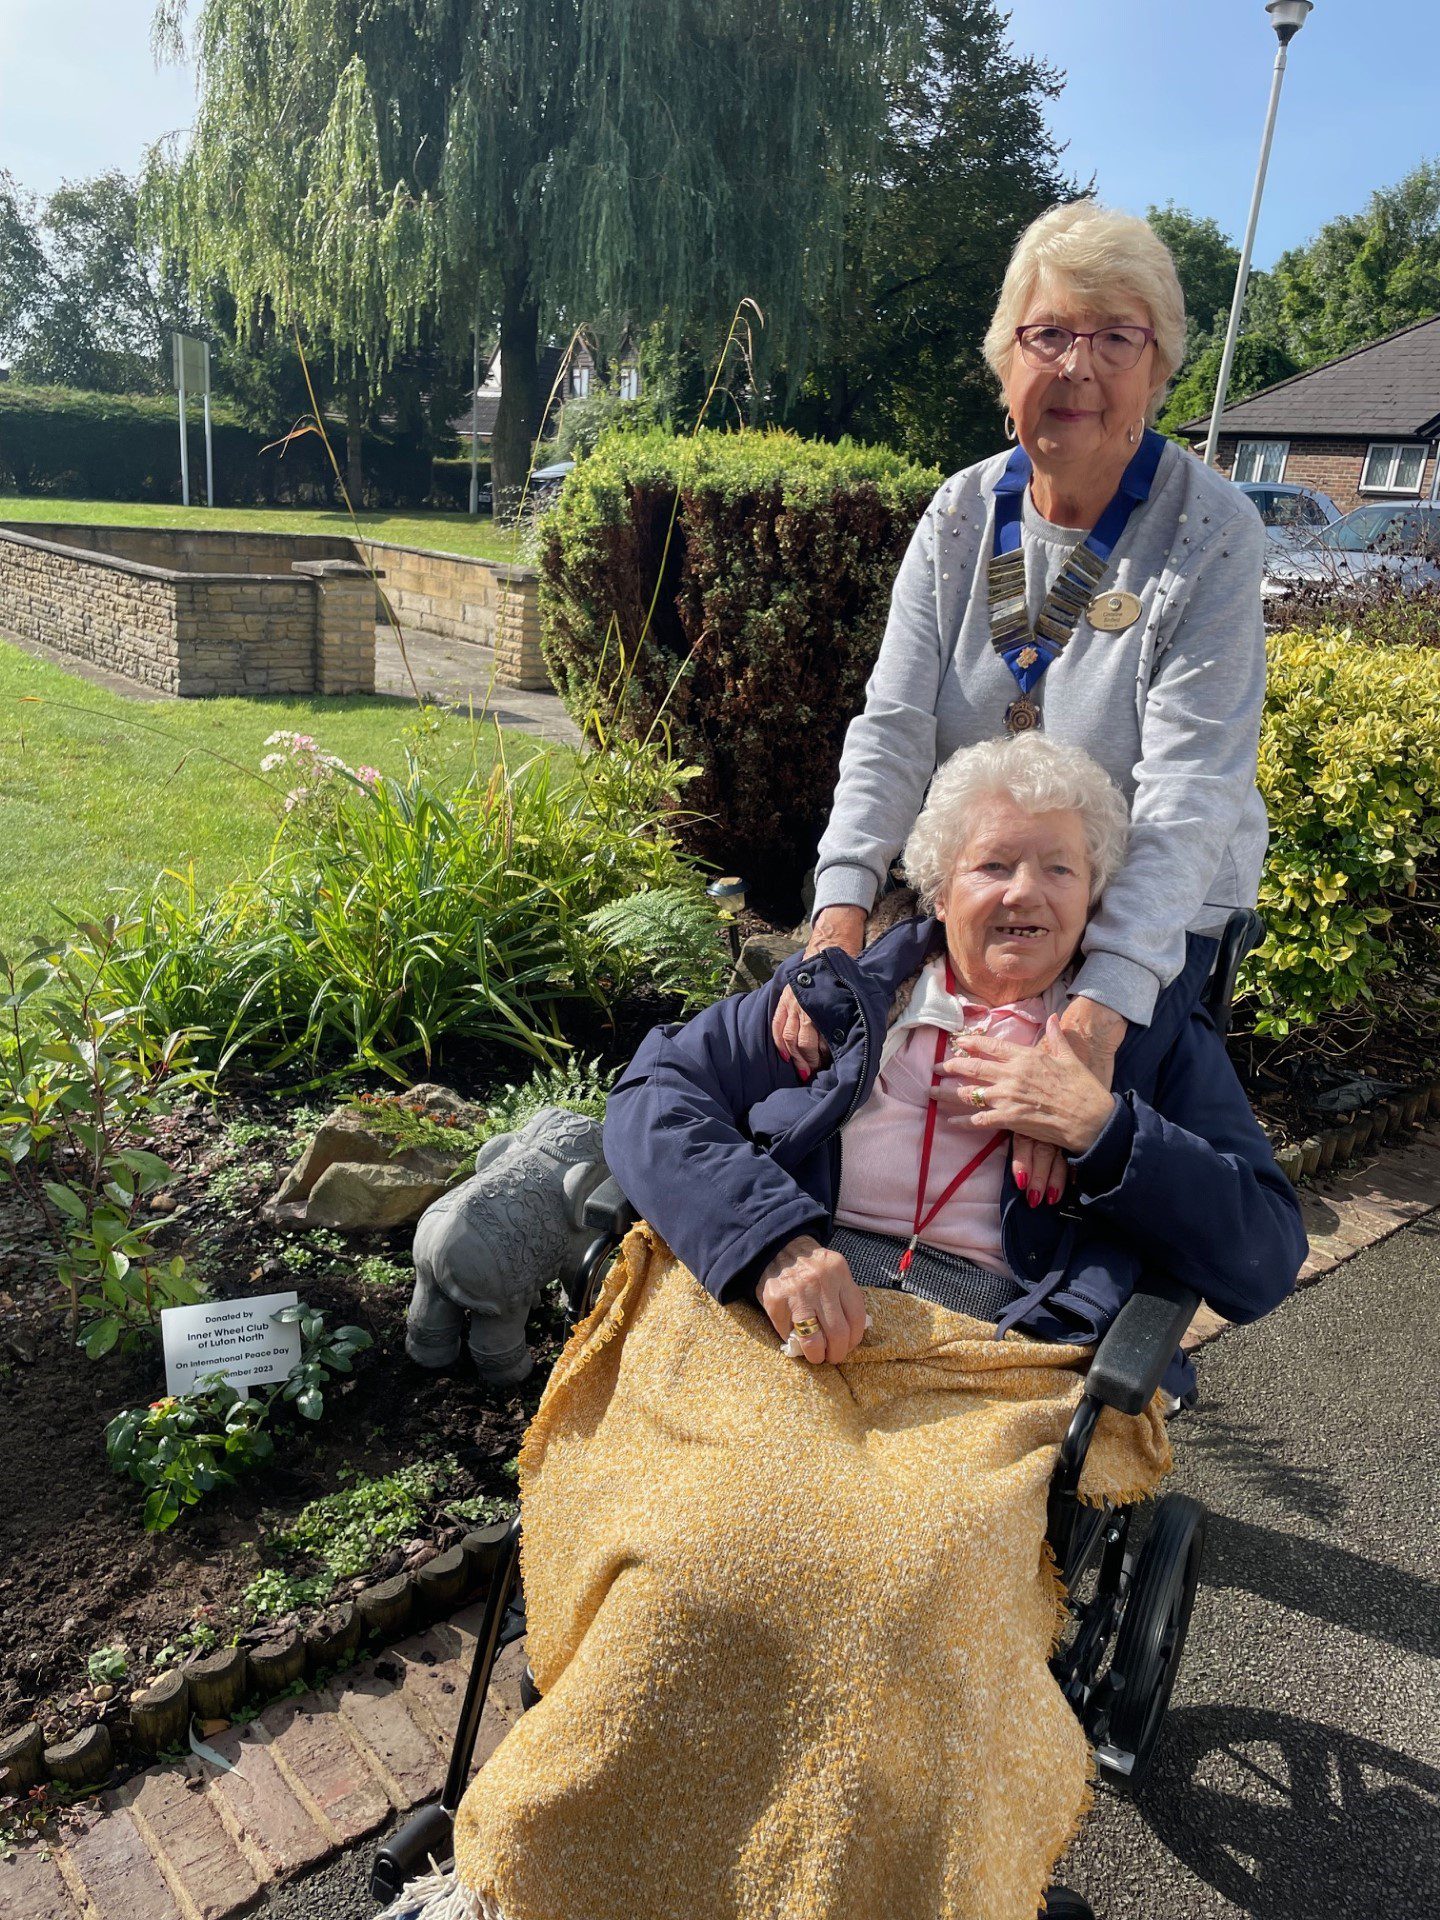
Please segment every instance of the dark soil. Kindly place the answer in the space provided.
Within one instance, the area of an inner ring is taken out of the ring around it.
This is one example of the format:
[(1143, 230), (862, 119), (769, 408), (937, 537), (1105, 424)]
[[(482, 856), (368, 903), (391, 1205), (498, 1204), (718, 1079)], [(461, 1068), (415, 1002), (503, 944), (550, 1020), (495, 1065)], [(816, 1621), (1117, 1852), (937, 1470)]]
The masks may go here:
[[(156, 1655), (198, 1628), (227, 1643), (246, 1627), (241, 1594), (261, 1567), (288, 1564), (265, 1543), (309, 1502), (338, 1488), (342, 1466), (370, 1476), (450, 1455), (458, 1469), (412, 1542), (392, 1551), (334, 1597), (414, 1563), (470, 1530), (445, 1505), (478, 1497), (514, 1503), (512, 1462), (566, 1331), (558, 1289), (548, 1289), (529, 1322), (535, 1370), (518, 1390), (482, 1386), (467, 1355), (438, 1374), (416, 1366), (403, 1352), (412, 1229), (347, 1239), (338, 1251), (318, 1250), (312, 1235), (271, 1227), (259, 1214), (332, 1098), (252, 1090), (208, 1103), (190, 1100), (159, 1122), (151, 1144), (177, 1171), (155, 1211), (174, 1213), (156, 1239), (157, 1252), (183, 1254), (217, 1299), (289, 1290), (326, 1312), (330, 1325), (359, 1324), (374, 1337), (350, 1379), (332, 1378), (319, 1423), (278, 1416), (273, 1462), (185, 1512), (169, 1532), (151, 1537), (141, 1529), (142, 1490), (110, 1470), (103, 1430), (115, 1414), (166, 1392), (158, 1337), (141, 1352), (91, 1361), (72, 1344), (44, 1240), (8, 1184), (0, 1191), (0, 1734), (38, 1718), (53, 1740), (104, 1714), (123, 1745), (122, 1698), (154, 1676)], [(613, 1065), (629, 1057), (644, 1030), (674, 1007), (636, 1001), (615, 1028), (573, 1033), (580, 1050)], [(451, 1059), (433, 1074), (472, 1098), (530, 1069), (512, 1058)], [(103, 1704), (91, 1692), (85, 1661), (92, 1650), (125, 1647), (129, 1669), (115, 1699)], [(358, 1269), (374, 1253), (402, 1266), (404, 1277), (385, 1286), (364, 1282)], [(273, 1128), (266, 1139), (237, 1147), (228, 1136), (238, 1122)], [(313, 1256), (301, 1267), (286, 1263), (286, 1250)], [(303, 1624), (317, 1610), (309, 1608), (286, 1619)]]

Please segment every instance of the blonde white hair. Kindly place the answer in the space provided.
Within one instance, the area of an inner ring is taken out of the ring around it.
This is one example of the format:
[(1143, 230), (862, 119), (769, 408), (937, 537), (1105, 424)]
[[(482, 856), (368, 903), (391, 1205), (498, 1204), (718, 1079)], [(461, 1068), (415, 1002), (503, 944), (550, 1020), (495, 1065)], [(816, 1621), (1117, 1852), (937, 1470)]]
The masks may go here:
[(1153, 416), (1165, 387), (1184, 359), (1186, 343), (1185, 301), (1171, 252), (1146, 220), (1082, 199), (1048, 209), (1022, 233), (1010, 257), (999, 299), (984, 340), (984, 356), (1003, 389), (1016, 348), (1015, 333), (1038, 291), (1064, 291), (1101, 314), (1128, 297), (1142, 305), (1154, 330), (1157, 380), (1150, 404)]
[(1089, 754), (1036, 731), (1015, 737), (985, 741), (954, 753), (937, 772), (902, 854), (906, 876), (925, 911), (932, 911), (947, 887), (969, 837), (977, 803), (996, 796), (1008, 798), (1026, 812), (1074, 811), (1081, 816), (1090, 864), (1090, 898), (1092, 906), (1125, 858), (1130, 818), (1125, 799), (1109, 775)]

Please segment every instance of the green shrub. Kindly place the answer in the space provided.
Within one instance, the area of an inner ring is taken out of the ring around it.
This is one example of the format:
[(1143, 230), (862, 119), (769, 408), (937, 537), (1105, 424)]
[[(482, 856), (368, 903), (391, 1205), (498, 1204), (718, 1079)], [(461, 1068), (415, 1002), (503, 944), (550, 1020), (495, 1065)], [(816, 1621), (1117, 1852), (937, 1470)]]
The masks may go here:
[[(62, 388), (25, 386), (0, 384), (0, 487), (22, 494), (51, 494), (75, 498), (179, 502), (181, 493), (177, 411), (172, 398), (150, 395), (114, 395)], [(249, 427), (222, 401), (212, 400), (212, 435), (216, 500), (223, 505), (332, 505), (340, 499), (320, 436), (308, 433), (279, 446), (279, 436)], [(367, 506), (424, 505), (431, 491), (430, 458), (406, 441), (367, 434), (364, 446)], [(192, 499), (204, 499), (204, 441), (198, 405), (191, 408), (190, 443)]]
[[(172, 879), (137, 906), (104, 970), (115, 1003), (141, 1007), (155, 1027), (204, 1026), (196, 1047), (216, 1069), (238, 1055), (251, 1065), (277, 1070), (300, 1060), (330, 1072), (371, 1066), (402, 1080), (418, 1056), (429, 1070), (442, 1042), (479, 1044), (551, 1062), (564, 1050), (559, 1011), (574, 1002), (604, 1008), (634, 981), (635, 946), (590, 923), (595, 909), (637, 894), (659, 892), (692, 900), (691, 918), (712, 913), (700, 874), (673, 842), (674, 790), (683, 775), (654, 750), (625, 747), (581, 758), (549, 751), (458, 780), (429, 774), (413, 759), (403, 780), (350, 781), (347, 801), (322, 809), (317, 826), (300, 807), (287, 818), (270, 868), (202, 904), (187, 881)], [(687, 969), (670, 959), (666, 980), (683, 992)]]
[(115, 992), (106, 970), (136, 929), (114, 918), (77, 925), (74, 938), (15, 959), (0, 954), (0, 1179), (12, 1186), (39, 1226), (68, 1299), (71, 1335), (83, 1333), (86, 1352), (97, 1360), (118, 1344), (128, 1352), (158, 1330), (160, 1310), (200, 1298), (180, 1256), (155, 1258), (149, 1242), (163, 1221), (143, 1218), (143, 1201), (172, 1177), (168, 1164), (145, 1146), (155, 1119), (179, 1093), (206, 1083), (191, 1054), (199, 1035), (155, 1024), (152, 1009)]
[(911, 533), (940, 476), (883, 449), (807, 442), (785, 433), (703, 433), (682, 439), (656, 430), (611, 434), (572, 473), (540, 531), (543, 646), (552, 677), (573, 717), (606, 737), (651, 738), (658, 722), (668, 730), (677, 757), (703, 770), (686, 801), (695, 811), (682, 830), (689, 845), (768, 891), (791, 887), (809, 863), (832, 797), (843, 737), (878, 649), (894, 575)]
[(1271, 841), (1258, 901), (1269, 933), (1245, 971), (1249, 1016), (1257, 1033), (1279, 1036), (1345, 1009), (1360, 1023), (1373, 1023), (1391, 1002), (1416, 1009), (1414, 973), (1433, 953), (1426, 922), (1440, 874), (1440, 656), (1432, 650), (1364, 646), (1344, 634), (1280, 635), (1270, 642), (1268, 692), (1260, 745), (1259, 780), (1271, 821)]

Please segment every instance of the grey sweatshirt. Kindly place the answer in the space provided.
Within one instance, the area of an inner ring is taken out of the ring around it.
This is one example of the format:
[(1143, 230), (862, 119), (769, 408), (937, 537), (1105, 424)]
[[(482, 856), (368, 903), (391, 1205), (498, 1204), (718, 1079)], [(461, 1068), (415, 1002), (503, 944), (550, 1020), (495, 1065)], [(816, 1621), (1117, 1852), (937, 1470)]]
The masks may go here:
[[(1142, 603), (1138, 620), (1119, 634), (1096, 631), (1084, 618), (1034, 694), (1048, 735), (1084, 748), (1104, 766), (1132, 802), (1128, 856), (1089, 923), (1070, 992), (1102, 1002), (1136, 1024), (1148, 1024), (1158, 993), (1182, 970), (1186, 931), (1217, 933), (1232, 908), (1254, 904), (1269, 828), (1254, 776), (1266, 671), (1260, 583), (1266, 537), (1257, 510), (1235, 487), (1172, 442), (1164, 448), (1149, 500), (1130, 516), (1101, 589), (1132, 592)], [(1004, 711), (1019, 689), (990, 642), (986, 580), (993, 535), (993, 490), (1008, 457), (1002, 453), (963, 471), (941, 485), (915, 531), (895, 581), (887, 626), (862, 710), (848, 729), (831, 817), (819, 847), (814, 910), (843, 903), (868, 909), (915, 820), (934, 770), (956, 750), (1004, 733)], [(1080, 533), (1042, 520), (1026, 494), (1022, 536), (1031, 622)]]

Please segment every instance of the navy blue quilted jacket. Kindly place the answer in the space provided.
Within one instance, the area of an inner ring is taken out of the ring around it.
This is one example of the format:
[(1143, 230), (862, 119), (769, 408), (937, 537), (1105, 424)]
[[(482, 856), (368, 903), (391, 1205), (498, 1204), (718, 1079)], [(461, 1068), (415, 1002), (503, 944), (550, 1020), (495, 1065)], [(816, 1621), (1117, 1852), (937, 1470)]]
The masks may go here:
[[(827, 1241), (839, 1190), (841, 1130), (873, 1089), (894, 994), (944, 942), (941, 924), (929, 917), (901, 922), (854, 959), (838, 949), (786, 961), (765, 988), (723, 1000), (691, 1020), (652, 1029), (609, 1098), (604, 1133), (606, 1161), (629, 1200), (719, 1301), (754, 1297), (754, 1283), (773, 1255), (800, 1232)], [(999, 1323), (1043, 1339), (1093, 1341), (1103, 1334), (1146, 1269), (1168, 1272), (1230, 1321), (1254, 1321), (1291, 1292), (1307, 1250), (1296, 1198), (1255, 1119), (1214, 1025), (1197, 1000), (1214, 954), (1213, 942), (1193, 940), (1185, 972), (1161, 995), (1150, 1027), (1131, 1027), (1116, 1056), (1113, 1115), (1091, 1149), (1072, 1161), (1072, 1182), (1061, 1205), (1030, 1208), (1005, 1167), (1001, 1245), (1024, 1292)], [(806, 1083), (780, 1058), (769, 1033), (775, 1005), (788, 984), (831, 1048), (832, 1060)], [(1189, 1362), (1177, 1353), (1165, 1380), (1172, 1392), (1194, 1384)]]

